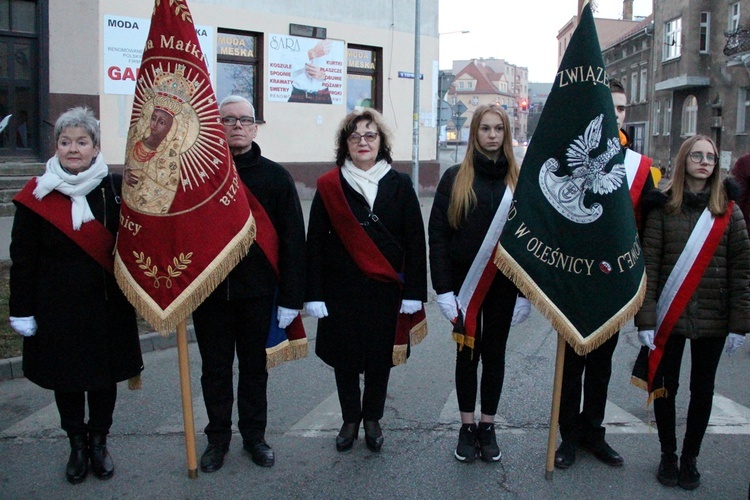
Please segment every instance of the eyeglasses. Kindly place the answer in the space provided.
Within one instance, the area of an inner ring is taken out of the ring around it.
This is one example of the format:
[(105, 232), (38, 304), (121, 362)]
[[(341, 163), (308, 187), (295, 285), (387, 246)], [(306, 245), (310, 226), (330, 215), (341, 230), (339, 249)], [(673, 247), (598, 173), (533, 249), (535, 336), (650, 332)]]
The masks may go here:
[(363, 137), (366, 142), (370, 143), (374, 142), (379, 135), (378, 133), (368, 132), (362, 135), (356, 132), (349, 135), (348, 139), (347, 139), (349, 143), (354, 144), (358, 144)]
[(226, 126), (235, 126), (238, 120), (241, 125), (247, 127), (253, 125), (255, 122), (255, 118), (248, 116), (244, 116), (239, 118), (232, 116), (226, 116), (221, 118), (221, 123)]
[(700, 164), (705, 158), (706, 162), (715, 166), (718, 160), (717, 156), (711, 153), (704, 154), (700, 152), (691, 152), (688, 156), (692, 162)]

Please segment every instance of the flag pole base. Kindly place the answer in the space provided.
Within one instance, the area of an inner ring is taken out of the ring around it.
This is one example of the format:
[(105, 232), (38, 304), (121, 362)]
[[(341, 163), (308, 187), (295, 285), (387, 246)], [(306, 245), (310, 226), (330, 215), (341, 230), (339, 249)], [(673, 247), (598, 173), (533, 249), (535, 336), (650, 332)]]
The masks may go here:
[(546, 471), (545, 472), (545, 478), (548, 482), (549, 481), (553, 480), (554, 475), (554, 471), (548, 471), (550, 470)]
[(191, 479), (196, 479), (198, 476), (198, 472), (197, 468), (195, 469), (189, 469), (188, 472), (188, 478)]

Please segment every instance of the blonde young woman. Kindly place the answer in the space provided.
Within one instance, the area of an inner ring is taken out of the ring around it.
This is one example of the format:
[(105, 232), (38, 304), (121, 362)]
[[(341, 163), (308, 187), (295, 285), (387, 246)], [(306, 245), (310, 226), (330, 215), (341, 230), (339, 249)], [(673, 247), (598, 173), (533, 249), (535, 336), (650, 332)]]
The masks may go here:
[[(484, 296), (473, 295), (471, 299), (477, 301), (478, 311), (467, 304), (461, 304), (465, 309), (468, 305), (468, 317), (459, 316), (457, 301), (472, 265), (485, 246), (494, 247), (496, 241), (484, 241), (491, 224), (507, 219), (508, 201), (518, 178), (519, 169), (513, 153), (510, 121), (504, 109), (497, 105), (481, 105), (475, 111), (471, 122), (467, 153), (461, 164), (450, 167), (442, 177), (435, 197), (428, 228), (432, 280), (442, 314), (456, 326), (453, 337), (458, 342), (455, 379), (462, 424), (454, 456), (458, 461), (471, 462), (479, 455), (486, 462), (500, 461), (501, 456), (494, 429), (494, 421), (504, 380), (506, 344), (512, 320), (523, 321), (530, 313), (530, 303), (521, 297), (516, 308), (519, 291), (513, 283), (497, 271)], [(478, 388), (477, 371), (480, 359), (483, 366), (480, 386), (481, 414), (477, 425), (474, 412)]]
[[(648, 375), (648, 388), (654, 398), (654, 408), (661, 449), (661, 459), (656, 479), (665, 486), (677, 486), (690, 490), (700, 486), (697, 458), (711, 413), (715, 376), (723, 349), (729, 355), (741, 345), (750, 327), (750, 244), (743, 216), (738, 206), (729, 200), (733, 195), (730, 183), (722, 182), (717, 149), (711, 138), (697, 134), (683, 142), (675, 161), (674, 175), (659, 203), (647, 216), (642, 241), (648, 280), (646, 299), (635, 319), (640, 341), (648, 350), (648, 365), (655, 367)], [(688, 339), (690, 343), (691, 367), (686, 429), (678, 468), (675, 400), (677, 396), (683, 352)], [(696, 252), (693, 259), (680, 259)]]

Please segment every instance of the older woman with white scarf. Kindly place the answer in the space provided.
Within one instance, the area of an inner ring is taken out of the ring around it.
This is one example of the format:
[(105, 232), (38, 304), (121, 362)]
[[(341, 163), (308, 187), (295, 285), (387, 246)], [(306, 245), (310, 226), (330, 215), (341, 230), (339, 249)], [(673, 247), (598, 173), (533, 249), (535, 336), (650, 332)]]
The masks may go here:
[[(365, 442), (370, 451), (380, 452), (384, 440), (379, 421), (383, 416), (390, 370), (394, 364), (404, 362), (409, 352), (410, 342), (401, 343), (396, 329), (403, 333), (404, 324), (418, 325), (423, 303), (426, 299), (426, 255), (424, 227), (418, 200), (409, 177), (391, 169), (391, 140), (381, 115), (376, 110), (366, 109), (344, 117), (337, 135), (336, 168), (320, 177), (311, 209), (307, 239), (307, 268), (306, 313), (319, 319), (316, 342), (316, 354), (334, 369), (343, 420), (342, 428), (336, 439), (336, 449), (341, 452), (350, 450), (358, 436), (360, 422), (364, 420)], [(360, 373), (364, 373), (364, 393), (360, 394)]]
[[(112, 478), (114, 467), (106, 445), (106, 437), (111, 426), (117, 393), (117, 382), (131, 379), (131, 386), (136, 386), (143, 368), (134, 310), (119, 289), (112, 273), (115, 236), (119, 224), (120, 176), (110, 175), (101, 153), (99, 124), (91, 110), (79, 107), (64, 112), (55, 124), (56, 155), (48, 161), (43, 175), (30, 181), (14, 199), (16, 207), (10, 250), (12, 264), (10, 274), (10, 324), (24, 338), (23, 368), (26, 378), (40, 386), (54, 391), (62, 427), (69, 437), (71, 452), (66, 468), (66, 479), (74, 485), (86, 479), (90, 460), (92, 473), (100, 479)], [(87, 400), (89, 418), (85, 420)]]

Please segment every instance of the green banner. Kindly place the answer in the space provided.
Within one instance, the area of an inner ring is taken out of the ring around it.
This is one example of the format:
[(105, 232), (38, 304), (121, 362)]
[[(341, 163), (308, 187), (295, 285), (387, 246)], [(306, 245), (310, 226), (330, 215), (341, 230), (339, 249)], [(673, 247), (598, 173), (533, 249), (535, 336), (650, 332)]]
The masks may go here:
[(645, 289), (645, 273), (612, 100), (590, 5), (585, 5), (579, 24), (569, 43), (538, 125), (523, 162), (512, 208), (500, 239), (500, 247), (496, 260), (498, 267), (509, 276), (579, 354), (585, 354), (602, 344), (633, 316), (642, 302)]

